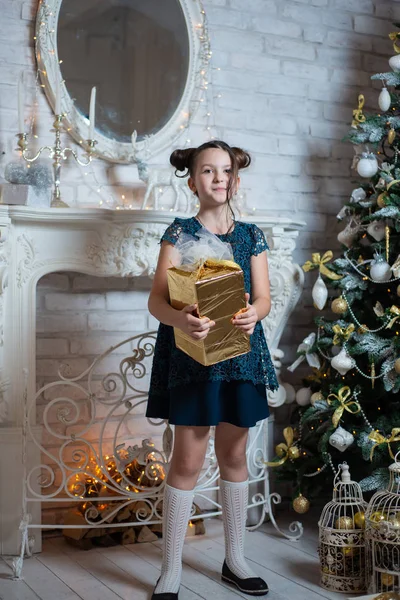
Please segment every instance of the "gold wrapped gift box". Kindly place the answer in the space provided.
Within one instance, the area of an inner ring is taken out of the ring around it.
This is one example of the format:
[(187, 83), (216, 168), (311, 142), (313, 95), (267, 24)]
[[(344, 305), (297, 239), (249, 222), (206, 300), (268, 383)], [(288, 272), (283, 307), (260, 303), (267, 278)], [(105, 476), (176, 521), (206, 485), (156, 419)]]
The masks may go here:
[(250, 352), (250, 343), (249, 336), (234, 326), (231, 321), (235, 314), (246, 307), (243, 272), (239, 266), (234, 261), (209, 259), (197, 266), (192, 265), (188, 267), (173, 267), (167, 270), (170, 303), (173, 308), (180, 310), (188, 305), (197, 304), (200, 317), (209, 317), (216, 325), (210, 329), (208, 334), (204, 340), (196, 340), (179, 329), (174, 328), (175, 342), (178, 348), (203, 365), (208, 366)]

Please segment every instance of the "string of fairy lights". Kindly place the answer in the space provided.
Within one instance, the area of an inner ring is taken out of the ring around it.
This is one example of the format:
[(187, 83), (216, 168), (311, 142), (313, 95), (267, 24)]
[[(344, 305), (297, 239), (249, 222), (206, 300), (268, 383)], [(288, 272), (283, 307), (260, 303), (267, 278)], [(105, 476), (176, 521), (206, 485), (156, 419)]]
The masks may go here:
[[(219, 136), (215, 121), (216, 101), (222, 97), (222, 93), (214, 90), (213, 73), (222, 69), (214, 64), (213, 55), (211, 48), (209, 29), (205, 10), (201, 0), (191, 0), (199, 5), (200, 21), (193, 26), (200, 44), (196, 71), (193, 75), (194, 79), (194, 89), (187, 108), (182, 114), (182, 119), (176, 130), (171, 133), (171, 144), (186, 132), (186, 138), (181, 146), (188, 147), (192, 144), (189, 133), (192, 117), (197, 111), (204, 126), (203, 129), (208, 140), (215, 139)], [(54, 11), (45, 0), (41, 0), (38, 9), (38, 33), (34, 37), (34, 43), (38, 42), (37, 37), (47, 42), (40, 44), (40, 51), (43, 60), (44, 53), (58, 62), (53, 67), (57, 72), (63, 61), (59, 56), (56, 43), (57, 37), (54, 25), (57, 16)], [(83, 167), (78, 164), (85, 185), (95, 194), (100, 197), (98, 204), (101, 208), (130, 209), (134, 208), (133, 202), (127, 199), (129, 192), (120, 193), (117, 199), (110, 185), (99, 181), (92, 161), (88, 166)], [(48, 75), (46, 71), (38, 66), (36, 73), (33, 109), (30, 114), (28, 133), (30, 139), (39, 137), (34, 133), (39, 101), (39, 93), (48, 87)], [(66, 94), (65, 80), (62, 80), (62, 93)], [(72, 128), (68, 126), (63, 129), (69, 133)], [(82, 145), (84, 140), (78, 140), (77, 144)]]

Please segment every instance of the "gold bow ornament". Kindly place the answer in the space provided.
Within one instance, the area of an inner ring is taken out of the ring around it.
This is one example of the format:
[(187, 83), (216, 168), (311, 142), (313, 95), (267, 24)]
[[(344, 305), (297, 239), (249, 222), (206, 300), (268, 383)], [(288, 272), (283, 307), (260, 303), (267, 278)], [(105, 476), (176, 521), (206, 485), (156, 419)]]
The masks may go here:
[(393, 274), (395, 278), (399, 278), (400, 276), (400, 256), (399, 254), (395, 261), (392, 265), (391, 267)]
[(298, 446), (294, 445), (294, 431), (292, 427), (286, 427), (283, 432), (283, 435), (286, 443), (283, 442), (277, 445), (275, 449), (277, 455), (281, 460), (269, 462), (265, 462), (266, 466), (274, 467), (281, 466), (289, 459), (293, 460), (299, 458), (300, 452)]
[(354, 110), (353, 111), (353, 119), (351, 125), (352, 128), (357, 128), (360, 123), (364, 123), (366, 120), (366, 118), (362, 111), (365, 103), (365, 100), (364, 95), (360, 94), (358, 97), (358, 108)]
[(335, 428), (337, 427), (342, 416), (345, 410), (353, 414), (358, 414), (361, 410), (360, 404), (356, 400), (352, 400), (352, 394), (351, 390), (349, 386), (344, 386), (339, 390), (337, 395), (332, 393), (328, 395), (327, 401), (329, 405), (335, 400), (339, 402), (339, 406), (336, 408), (334, 413), (332, 417), (332, 421)]
[(319, 268), (319, 272), (327, 277), (332, 280), (339, 280), (344, 276), (339, 275), (328, 269), (325, 265), (328, 262), (333, 259), (333, 252), (329, 250), (321, 257), (319, 253), (312, 253), (312, 261), (307, 261), (302, 267), (305, 272), (307, 272), (314, 269)]
[(354, 324), (350, 324), (347, 328), (344, 329), (337, 324), (335, 324), (332, 328), (332, 329), (335, 334), (333, 340), (333, 345), (337, 345), (342, 342), (347, 342), (351, 336), (355, 329), (355, 328)]
[(400, 37), (400, 33), (398, 32), (391, 32), (390, 34), (389, 32), (389, 37), (393, 42), (393, 47), (394, 51), (398, 54), (400, 53), (400, 47), (398, 46), (397, 45), (397, 41)]
[(370, 433), (368, 437), (371, 441), (375, 442), (371, 450), (370, 455), (370, 459), (372, 462), (374, 451), (376, 447), (382, 444), (387, 444), (390, 457), (395, 461), (395, 457), (391, 448), (391, 442), (400, 442), (400, 428), (393, 428), (390, 436), (386, 437), (382, 435), (379, 431), (375, 430)]
[(389, 311), (392, 317), (386, 328), (391, 328), (396, 321), (400, 318), (400, 310), (396, 305), (392, 305)]

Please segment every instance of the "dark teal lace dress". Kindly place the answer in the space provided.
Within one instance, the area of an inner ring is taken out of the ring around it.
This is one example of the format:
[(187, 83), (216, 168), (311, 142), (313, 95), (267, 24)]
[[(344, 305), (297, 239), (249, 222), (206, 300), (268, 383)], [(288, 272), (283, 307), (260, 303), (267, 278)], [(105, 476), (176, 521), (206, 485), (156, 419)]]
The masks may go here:
[[(154, 355), (146, 416), (150, 418), (168, 419), (171, 424), (193, 426), (216, 425), (221, 422), (226, 422), (242, 427), (250, 427), (270, 415), (266, 395), (266, 389), (274, 390), (278, 389), (278, 383), (262, 327), (261, 322), (257, 322), (250, 339), (251, 351), (247, 354), (206, 367), (191, 358), (175, 346), (173, 328), (161, 323), (158, 331)], [(252, 303), (250, 267), (252, 255), (257, 255), (268, 248), (263, 232), (255, 225), (237, 221), (231, 233), (217, 236), (222, 240), (231, 244), (235, 260), (243, 269), (245, 290), (249, 295)], [(194, 236), (202, 227), (195, 217), (185, 219), (177, 217), (167, 229), (159, 242), (166, 240), (175, 245), (182, 231)]]

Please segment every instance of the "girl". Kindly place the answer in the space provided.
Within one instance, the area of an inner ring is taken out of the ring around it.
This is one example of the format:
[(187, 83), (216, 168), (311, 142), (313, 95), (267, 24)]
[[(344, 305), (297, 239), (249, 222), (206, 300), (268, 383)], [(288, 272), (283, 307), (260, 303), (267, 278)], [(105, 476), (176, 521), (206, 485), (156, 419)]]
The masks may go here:
[[(249, 568), (244, 557), (244, 541), (248, 496), (248, 476), (246, 462), (246, 445), (249, 428), (269, 415), (265, 387), (275, 391), (278, 384), (260, 321), (269, 313), (271, 305), (266, 252), (268, 248), (264, 235), (257, 226), (235, 220), (230, 202), (239, 185), (238, 171), (251, 163), (250, 155), (221, 141), (210, 141), (198, 147), (174, 151), (169, 160), (178, 171), (189, 175), (188, 186), (198, 198), (200, 208), (195, 218), (176, 218), (163, 235), (158, 263), (148, 303), (150, 313), (160, 321), (155, 349), (146, 417), (168, 419), (175, 427), (174, 449), (167, 479), (163, 503), (163, 560), (161, 573), (151, 600), (177, 600), (180, 583), (182, 551), (197, 479), (204, 462), (210, 426), (215, 426), (215, 449), (221, 476), (220, 484), (225, 543), (225, 559), (222, 570), (222, 579), (246, 593), (262, 596), (268, 592), (268, 585)], [(235, 260), (243, 270), (246, 294), (247, 310), (233, 319), (233, 324), (250, 336), (251, 352), (208, 367), (200, 364), (175, 347), (173, 327), (179, 328), (196, 340), (204, 339), (215, 324), (206, 317), (196, 318), (196, 304), (177, 310), (170, 306), (166, 271), (176, 260), (174, 245), (183, 231), (194, 236), (203, 227), (231, 244)]]

